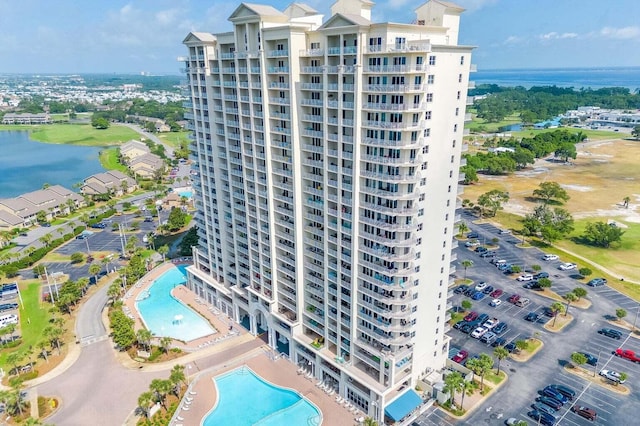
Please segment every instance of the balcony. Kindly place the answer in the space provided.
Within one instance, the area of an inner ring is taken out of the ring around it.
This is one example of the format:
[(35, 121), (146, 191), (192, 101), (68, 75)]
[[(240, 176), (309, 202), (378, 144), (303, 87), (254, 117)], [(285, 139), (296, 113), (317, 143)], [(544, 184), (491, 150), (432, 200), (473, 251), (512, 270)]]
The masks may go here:
[(431, 52), (431, 44), (427, 42), (421, 41), (409, 41), (405, 43), (391, 44), (370, 45), (366, 47), (365, 53), (379, 53), (386, 52), (384, 53), (405, 52)]
[(303, 57), (316, 56), (324, 56), (324, 49), (308, 49), (304, 50), (299, 50), (299, 55)]
[(277, 74), (288, 74), (289, 72), (289, 67), (268, 67), (268, 73)]
[(414, 158), (403, 158), (383, 157), (376, 155), (368, 155), (362, 152), (361, 156), (361, 160), (374, 163), (381, 164), (389, 164), (401, 166), (405, 165), (408, 166), (417, 164), (421, 163), (421, 156), (419, 155)]
[(289, 53), (288, 50), (272, 50), (267, 53), (267, 57), (288, 57)]
[(409, 92), (426, 91), (427, 86), (423, 84), (415, 84), (393, 85), (386, 84), (380, 85), (375, 85), (367, 84), (363, 86), (363, 91), (376, 92), (380, 92), (384, 93), (389, 92)]
[(402, 174), (394, 175), (383, 173), (366, 171), (362, 171), (361, 174), (362, 177), (370, 178), (380, 180), (386, 182), (409, 183), (415, 183), (419, 181), (420, 177), (418, 174)]
[(427, 65), (423, 64), (418, 65), (373, 65), (364, 66), (364, 73), (396, 73), (419, 72), (423, 72), (427, 69)]
[(415, 141), (405, 140), (390, 140), (371, 138), (363, 136), (362, 139), (362, 143), (367, 145), (374, 146), (391, 147), (414, 148), (418, 147), (422, 142), (421, 138)]

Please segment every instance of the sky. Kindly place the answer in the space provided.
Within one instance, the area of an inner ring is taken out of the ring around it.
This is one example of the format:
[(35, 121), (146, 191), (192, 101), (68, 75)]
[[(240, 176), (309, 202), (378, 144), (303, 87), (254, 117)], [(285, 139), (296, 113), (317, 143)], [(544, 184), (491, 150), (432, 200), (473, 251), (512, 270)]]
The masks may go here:
[[(180, 65), (175, 59), (187, 52), (181, 41), (190, 31), (219, 32), (231, 30), (231, 25), (227, 19), (240, 2), (226, 0), (0, 0), (0, 73), (131, 73), (178, 74)], [(453, 0), (466, 9), (461, 18), (460, 44), (477, 46), (472, 58), (479, 70), (526, 68), (605, 67), (640, 66), (640, 0)], [(373, 10), (373, 21), (411, 22), (415, 17), (413, 10), (425, 1), (403, 0), (378, 0)], [(305, 2), (328, 17), (331, 1), (309, 0)], [(292, 0), (255, 1), (283, 10)]]

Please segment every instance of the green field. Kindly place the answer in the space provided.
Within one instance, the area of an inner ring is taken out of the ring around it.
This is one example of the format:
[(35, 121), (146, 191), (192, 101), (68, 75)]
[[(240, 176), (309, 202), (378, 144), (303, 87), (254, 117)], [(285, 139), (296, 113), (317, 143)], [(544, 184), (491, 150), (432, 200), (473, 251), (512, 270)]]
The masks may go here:
[(120, 163), (118, 160), (118, 148), (108, 148), (101, 151), (99, 157), (101, 165), (106, 169), (111, 170), (117, 170), (122, 172), (126, 174), (128, 172), (128, 168)]
[(521, 123), (521, 120), (519, 114), (515, 114), (505, 117), (505, 119), (498, 122), (487, 122), (483, 119), (476, 116), (472, 111), (467, 111), (472, 113), (473, 118), (471, 122), (466, 124), (465, 127), (474, 133), (493, 133), (498, 132), (500, 127)]
[[(608, 131), (585, 129), (570, 127), (561, 127), (560, 130), (567, 130), (571, 133), (575, 134), (579, 132), (583, 133), (591, 140), (598, 140), (619, 139), (630, 136), (626, 134), (612, 131)], [(553, 129), (528, 129), (521, 131), (508, 132), (515, 138), (532, 137), (540, 133), (555, 131), (557, 128)]]
[(180, 143), (184, 141), (188, 141), (188, 137), (189, 131), (182, 131), (180, 132), (174, 132), (157, 134), (157, 137), (169, 145), (174, 148), (180, 148)]
[(17, 125), (1, 125), (0, 130), (29, 130), (31, 139), (46, 143), (78, 145), (95, 146), (105, 146), (118, 145), (132, 139), (138, 139), (138, 133), (124, 126), (112, 126), (107, 129), (101, 130), (96, 129), (88, 124), (54, 124), (50, 125), (31, 126)]

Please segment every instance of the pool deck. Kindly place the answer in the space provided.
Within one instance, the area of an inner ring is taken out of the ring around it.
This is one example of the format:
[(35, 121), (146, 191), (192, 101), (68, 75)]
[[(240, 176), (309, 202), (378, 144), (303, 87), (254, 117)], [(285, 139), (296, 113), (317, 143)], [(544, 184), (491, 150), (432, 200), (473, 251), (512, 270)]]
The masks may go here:
[[(218, 331), (210, 335), (186, 342), (174, 340), (171, 346), (187, 352), (192, 352), (206, 349), (226, 341), (249, 334), (245, 329), (225, 316), (220, 314), (201, 300), (183, 285), (179, 285), (173, 289), (171, 293), (174, 297), (206, 319)], [(177, 265), (172, 263), (166, 263), (149, 272), (134, 285), (129, 290), (123, 299), (125, 312), (135, 321), (135, 331), (145, 327), (135, 306), (136, 299), (138, 295), (148, 289), (157, 278)]]
[[(262, 346), (241, 357), (229, 361), (223, 366), (211, 368), (201, 373), (196, 377), (186, 393), (170, 425), (199, 425), (213, 407), (217, 400), (217, 395), (213, 382), (213, 378), (244, 365), (250, 368), (263, 379), (275, 385), (294, 390), (312, 402), (322, 413), (322, 425), (355, 425), (360, 424), (355, 419), (365, 416), (361, 413), (355, 414), (350, 412), (343, 406), (336, 402), (336, 395), (329, 396), (316, 386), (317, 379), (310, 380), (298, 374), (296, 366), (282, 358), (274, 360), (268, 347)], [(247, 395), (247, 400), (250, 404), (251, 395)]]

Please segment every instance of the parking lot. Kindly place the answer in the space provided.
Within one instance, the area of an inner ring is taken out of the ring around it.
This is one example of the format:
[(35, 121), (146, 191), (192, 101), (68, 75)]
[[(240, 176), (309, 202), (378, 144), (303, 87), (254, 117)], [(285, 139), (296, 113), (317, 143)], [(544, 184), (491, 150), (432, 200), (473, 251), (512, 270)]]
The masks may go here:
[[(461, 294), (451, 295), (452, 306), (459, 306), (462, 300), (471, 300), (473, 304), (471, 310), (494, 317), (508, 324), (508, 330), (501, 335), (508, 342), (535, 336), (544, 342), (544, 347), (528, 362), (520, 363), (508, 358), (501, 362), (501, 366), (509, 375), (509, 380), (479, 408), (464, 421), (457, 421), (436, 409), (431, 409), (415, 422), (420, 425), (478, 424), (497, 425), (512, 417), (536, 424), (527, 414), (539, 391), (549, 384), (562, 384), (572, 388), (578, 393), (574, 401), (567, 403), (555, 415), (560, 425), (615, 424), (636, 424), (636, 414), (640, 406), (640, 396), (633, 386), (640, 378), (640, 365), (612, 355), (616, 348), (621, 347), (640, 352), (640, 339), (630, 336), (628, 331), (611, 324), (606, 318), (615, 315), (615, 309), (621, 307), (628, 311), (628, 321), (633, 322), (638, 312), (638, 303), (606, 286), (585, 288), (593, 305), (587, 311), (572, 306), (569, 311), (576, 319), (559, 333), (552, 333), (544, 329), (542, 322), (529, 322), (524, 319), (529, 312), (542, 313), (553, 301), (543, 297), (536, 291), (524, 289), (522, 283), (500, 272), (487, 258), (482, 258), (462, 243), (458, 249), (458, 262), (471, 259), (475, 264), (467, 269), (466, 274), (476, 284), (483, 281), (504, 291), (501, 305), (492, 308), (489, 304), (492, 298), (488, 295), (476, 302)], [(521, 249), (515, 246), (519, 241), (515, 236), (500, 234), (500, 230), (488, 224), (478, 226), (470, 224), (471, 230), (479, 233), (479, 242), (500, 238), (496, 258), (527, 269), (536, 264), (542, 266), (542, 271), (549, 272), (553, 290), (563, 295), (580, 285), (572, 276), (576, 271), (560, 271), (558, 267), (563, 259), (548, 262), (542, 260), (543, 253), (535, 248)], [(626, 385), (632, 389), (631, 395), (621, 395), (568, 372), (562, 367), (570, 361), (571, 354), (576, 351), (586, 352), (598, 358), (597, 366), (588, 366), (595, 375), (603, 368), (628, 373)], [(494, 348), (453, 328), (448, 333), (451, 337), (451, 347), (467, 350), (470, 357), (483, 352), (491, 355)], [(598, 418), (594, 423), (569, 411), (572, 404), (585, 405), (597, 410)], [(531, 303), (525, 307), (518, 307), (506, 300), (514, 293), (530, 299)], [(603, 327), (617, 329), (623, 334), (620, 341), (596, 333)], [(458, 264), (458, 276), (462, 277), (465, 269)], [(542, 315), (545, 320), (551, 319)]]

